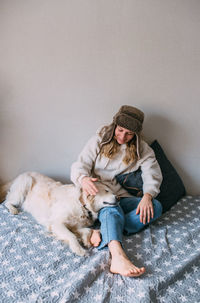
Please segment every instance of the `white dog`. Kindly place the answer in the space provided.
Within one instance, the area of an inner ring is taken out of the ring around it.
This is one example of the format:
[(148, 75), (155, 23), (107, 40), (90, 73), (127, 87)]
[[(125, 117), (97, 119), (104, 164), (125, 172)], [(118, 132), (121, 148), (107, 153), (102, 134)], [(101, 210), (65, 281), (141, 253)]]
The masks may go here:
[(39, 173), (32, 172), (28, 172), (18, 176), (14, 181), (7, 186), (9, 190), (7, 194), (5, 204), (6, 206), (12, 214), (17, 214), (18, 210), (17, 207), (22, 207), (23, 210), (29, 212), (38, 222), (46, 227), (57, 239), (62, 240), (67, 243), (73, 252), (81, 256), (86, 255), (86, 250), (80, 245), (78, 240), (80, 240), (84, 246), (88, 248), (91, 246), (90, 241), (91, 231), (90, 227), (97, 218), (99, 210), (104, 207), (116, 205), (116, 201), (115, 197), (106, 186), (98, 182), (95, 183), (98, 189), (96, 196), (86, 196), (86, 194), (72, 184), (65, 185)]

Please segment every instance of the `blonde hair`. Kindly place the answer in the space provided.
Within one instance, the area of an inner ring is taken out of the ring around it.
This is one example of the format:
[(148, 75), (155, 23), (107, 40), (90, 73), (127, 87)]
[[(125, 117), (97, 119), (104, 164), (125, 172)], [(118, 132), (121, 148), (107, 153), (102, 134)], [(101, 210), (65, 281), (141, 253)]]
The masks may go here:
[[(100, 155), (108, 158), (111, 159), (116, 155), (120, 147), (120, 145), (117, 141), (114, 136), (114, 132), (111, 140), (107, 143), (103, 144), (100, 151)], [(127, 143), (126, 144), (126, 153), (123, 159), (123, 162), (127, 165), (137, 160), (138, 156), (137, 158), (136, 140), (136, 136), (134, 136), (134, 138)], [(110, 129), (110, 126), (106, 126), (101, 129), (100, 134), (104, 134), (105, 135), (107, 130)]]

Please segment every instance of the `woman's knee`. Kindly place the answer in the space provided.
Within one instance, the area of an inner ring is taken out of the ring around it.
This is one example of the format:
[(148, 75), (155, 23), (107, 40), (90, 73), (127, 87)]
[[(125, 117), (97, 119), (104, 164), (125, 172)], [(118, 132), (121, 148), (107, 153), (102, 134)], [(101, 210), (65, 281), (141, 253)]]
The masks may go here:
[(104, 219), (105, 217), (109, 217), (116, 218), (116, 219), (124, 222), (125, 218), (124, 219), (124, 214), (122, 208), (119, 206), (115, 207), (108, 207), (102, 208), (99, 212), (99, 217), (98, 215), (99, 221), (105, 220)]
[(153, 198), (154, 213), (154, 218), (159, 218), (162, 214), (163, 209), (162, 205), (158, 200), (154, 199)]

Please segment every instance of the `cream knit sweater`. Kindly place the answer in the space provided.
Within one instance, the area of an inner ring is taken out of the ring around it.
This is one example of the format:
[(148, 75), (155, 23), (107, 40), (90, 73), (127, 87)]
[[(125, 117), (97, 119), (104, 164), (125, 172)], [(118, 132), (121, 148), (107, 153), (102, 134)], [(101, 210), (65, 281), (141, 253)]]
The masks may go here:
[(140, 167), (142, 172), (143, 186), (143, 194), (148, 193), (152, 195), (152, 197), (156, 197), (159, 192), (159, 190), (162, 180), (162, 176), (160, 168), (153, 151), (145, 141), (141, 141), (141, 158), (133, 163), (127, 165), (123, 163), (123, 159), (125, 155), (126, 144), (120, 145), (120, 149), (113, 159), (106, 158), (105, 156), (100, 155), (100, 147), (101, 137), (97, 134), (90, 139), (87, 143), (78, 157), (78, 160), (72, 164), (71, 171), (71, 179), (74, 184), (81, 187), (81, 181), (84, 176), (97, 177), (101, 181), (106, 184), (115, 195), (119, 197), (127, 197), (132, 196), (116, 181), (115, 176), (119, 174), (127, 173), (135, 171)]

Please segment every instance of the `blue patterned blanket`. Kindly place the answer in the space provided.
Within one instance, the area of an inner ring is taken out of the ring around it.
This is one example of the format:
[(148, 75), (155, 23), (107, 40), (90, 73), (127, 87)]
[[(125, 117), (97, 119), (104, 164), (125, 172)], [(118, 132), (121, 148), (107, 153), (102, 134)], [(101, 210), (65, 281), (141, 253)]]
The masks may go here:
[(61, 242), (56, 240), (49, 234), (27, 213), (21, 213), (15, 216), (10, 214), (2, 203), (0, 207), (0, 302), (5, 303), (13, 302), (18, 303), (39, 302), (50, 303), (81, 302), (108, 303), (161, 302), (168, 303), (177, 302), (200, 303), (200, 196), (193, 197), (187, 196), (182, 199), (169, 211), (149, 227), (137, 234), (124, 238), (124, 245), (126, 253), (137, 266), (146, 266), (146, 272), (143, 276), (136, 278), (129, 278), (111, 274), (109, 270), (109, 250), (98, 251), (91, 248), (87, 257), (79, 257), (70, 252), (67, 246)]

